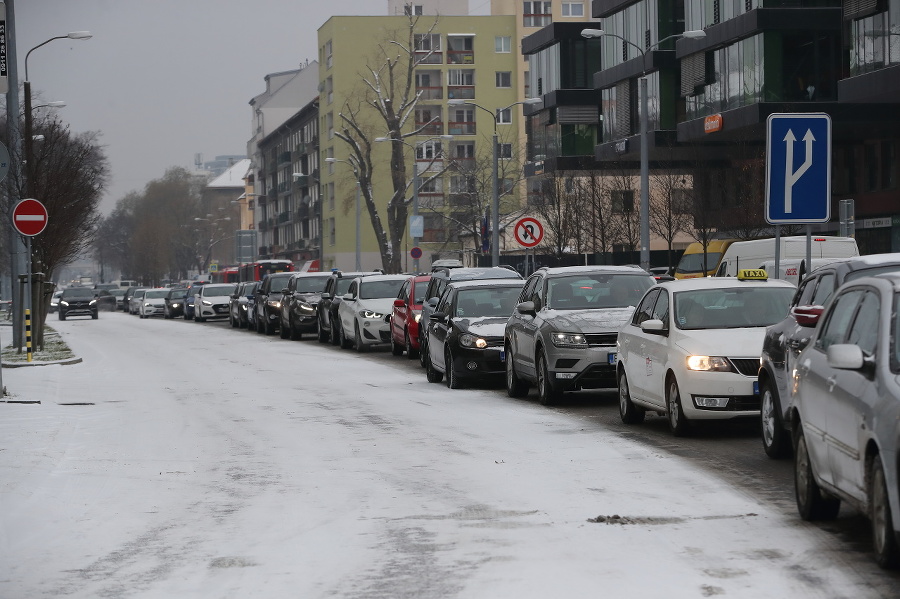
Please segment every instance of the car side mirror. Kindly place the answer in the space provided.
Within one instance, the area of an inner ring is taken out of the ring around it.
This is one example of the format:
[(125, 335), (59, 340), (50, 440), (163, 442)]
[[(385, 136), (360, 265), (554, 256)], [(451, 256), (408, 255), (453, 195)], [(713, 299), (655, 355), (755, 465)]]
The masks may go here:
[(429, 319), (432, 321), (443, 322), (447, 321), (447, 314), (443, 312), (435, 312), (430, 315)]
[(345, 301), (352, 301), (355, 299), (352, 293), (347, 293), (343, 295), (342, 299)]
[(521, 314), (523, 314), (535, 316), (536, 314), (535, 303), (532, 301), (525, 301), (527, 302), (522, 302), (516, 305), (516, 311)]
[(393, 305), (395, 307), (405, 307), (405, 300), (399, 298), (394, 300)]
[(835, 344), (828, 347), (826, 351), (826, 356), (828, 364), (834, 368), (850, 370), (861, 370), (867, 361), (862, 350), (859, 346), (851, 344)]
[(824, 306), (796, 306), (791, 310), (791, 314), (795, 319), (798, 325), (805, 327), (815, 327), (817, 324), (824, 310)]
[(289, 289), (286, 287), (279, 292), (284, 295), (289, 293)]
[(329, 300), (333, 297), (330, 293), (324, 292), (321, 295), (321, 299), (325, 300)]
[(667, 331), (662, 320), (658, 319), (650, 319), (642, 322), (640, 325), (641, 330), (649, 334), (666, 335)]
[(429, 307), (433, 309), (436, 308), (438, 301), (439, 297), (432, 297), (426, 302)]

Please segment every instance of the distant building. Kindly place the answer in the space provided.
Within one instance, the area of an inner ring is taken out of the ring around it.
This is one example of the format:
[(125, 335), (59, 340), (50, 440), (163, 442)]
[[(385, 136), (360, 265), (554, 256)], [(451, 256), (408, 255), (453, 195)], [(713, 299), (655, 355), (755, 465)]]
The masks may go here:
[(250, 166), (250, 160), (245, 158), (237, 161), (206, 185), (201, 192), (201, 212), (204, 216), (195, 221), (195, 229), (199, 238), (198, 245), (203, 251), (204, 270), (208, 271), (210, 262), (215, 263), (222, 267), (236, 264), (236, 232), (240, 227), (240, 210), (239, 197), (244, 194), (245, 182)]

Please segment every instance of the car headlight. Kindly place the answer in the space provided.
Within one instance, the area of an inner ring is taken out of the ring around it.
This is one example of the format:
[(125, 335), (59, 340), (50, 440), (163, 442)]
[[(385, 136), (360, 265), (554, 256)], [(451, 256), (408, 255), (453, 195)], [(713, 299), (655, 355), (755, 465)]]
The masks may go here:
[(151, 307), (152, 305), (153, 304), (149, 302), (145, 302), (144, 305), (146, 307)]
[(371, 310), (363, 310), (358, 313), (364, 318), (369, 319), (380, 319), (384, 317), (384, 314), (378, 313)]
[(267, 305), (273, 308), (280, 308), (281, 304), (282, 303), (278, 300), (267, 300)]
[(584, 335), (580, 333), (575, 333), (555, 332), (557, 333), (552, 333), (551, 338), (553, 344), (558, 347), (575, 348), (587, 348), (588, 344)]
[(207, 306), (212, 306), (212, 302), (208, 300), (202, 300), (202, 305)]
[(306, 312), (311, 314), (315, 312), (315, 307), (307, 302), (300, 301), (298, 304), (298, 309), (301, 311)]
[(59, 303), (59, 305), (66, 306), (70, 305), (69, 304), (67, 301), (63, 300), (62, 299)]
[(93, 305), (97, 303), (97, 301), (98, 300), (94, 299), (89, 302), (89, 305)]
[(693, 355), (686, 358), (686, 365), (689, 370), (700, 371), (709, 371), (728, 372), (732, 371), (731, 365), (726, 358), (722, 357), (700, 356)]
[(481, 349), (485, 348), (489, 345), (486, 340), (469, 333), (463, 333), (458, 337), (459, 344), (464, 347), (475, 347)]
[(246, 304), (240, 304), (239, 306), (240, 310), (245, 311), (249, 310)]
[(415, 311), (414, 314), (414, 321), (417, 323), (419, 323), (421, 319), (421, 311)]
[(171, 304), (173, 308), (178, 308), (180, 304), (178, 302), (174, 302)]

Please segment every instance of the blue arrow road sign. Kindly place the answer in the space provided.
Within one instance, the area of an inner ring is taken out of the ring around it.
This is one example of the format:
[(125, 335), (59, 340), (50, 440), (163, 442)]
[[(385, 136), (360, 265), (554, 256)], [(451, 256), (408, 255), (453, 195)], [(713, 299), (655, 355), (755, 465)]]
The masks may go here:
[(766, 219), (771, 224), (797, 224), (826, 222), (830, 220), (831, 194), (831, 152), (832, 140), (830, 115), (822, 113), (785, 113), (770, 115), (767, 120), (766, 205)]

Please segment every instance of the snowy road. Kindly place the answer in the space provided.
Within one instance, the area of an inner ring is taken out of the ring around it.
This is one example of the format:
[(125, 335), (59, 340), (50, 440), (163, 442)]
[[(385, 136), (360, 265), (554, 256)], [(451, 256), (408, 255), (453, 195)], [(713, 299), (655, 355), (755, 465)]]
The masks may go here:
[(408, 368), (309, 341), (292, 342), (231, 329), (221, 323), (196, 324), (103, 313), (99, 320), (51, 321), (83, 360), (80, 365), (3, 369), (3, 382), (18, 399), (41, 400), (40, 404), (0, 404), (0, 597), (178, 597), (429, 598), (732, 597), (882, 598), (896, 577), (847, 557), (824, 529), (770, 508), (687, 461), (579, 419), (490, 391), (449, 389), (410, 375)]

